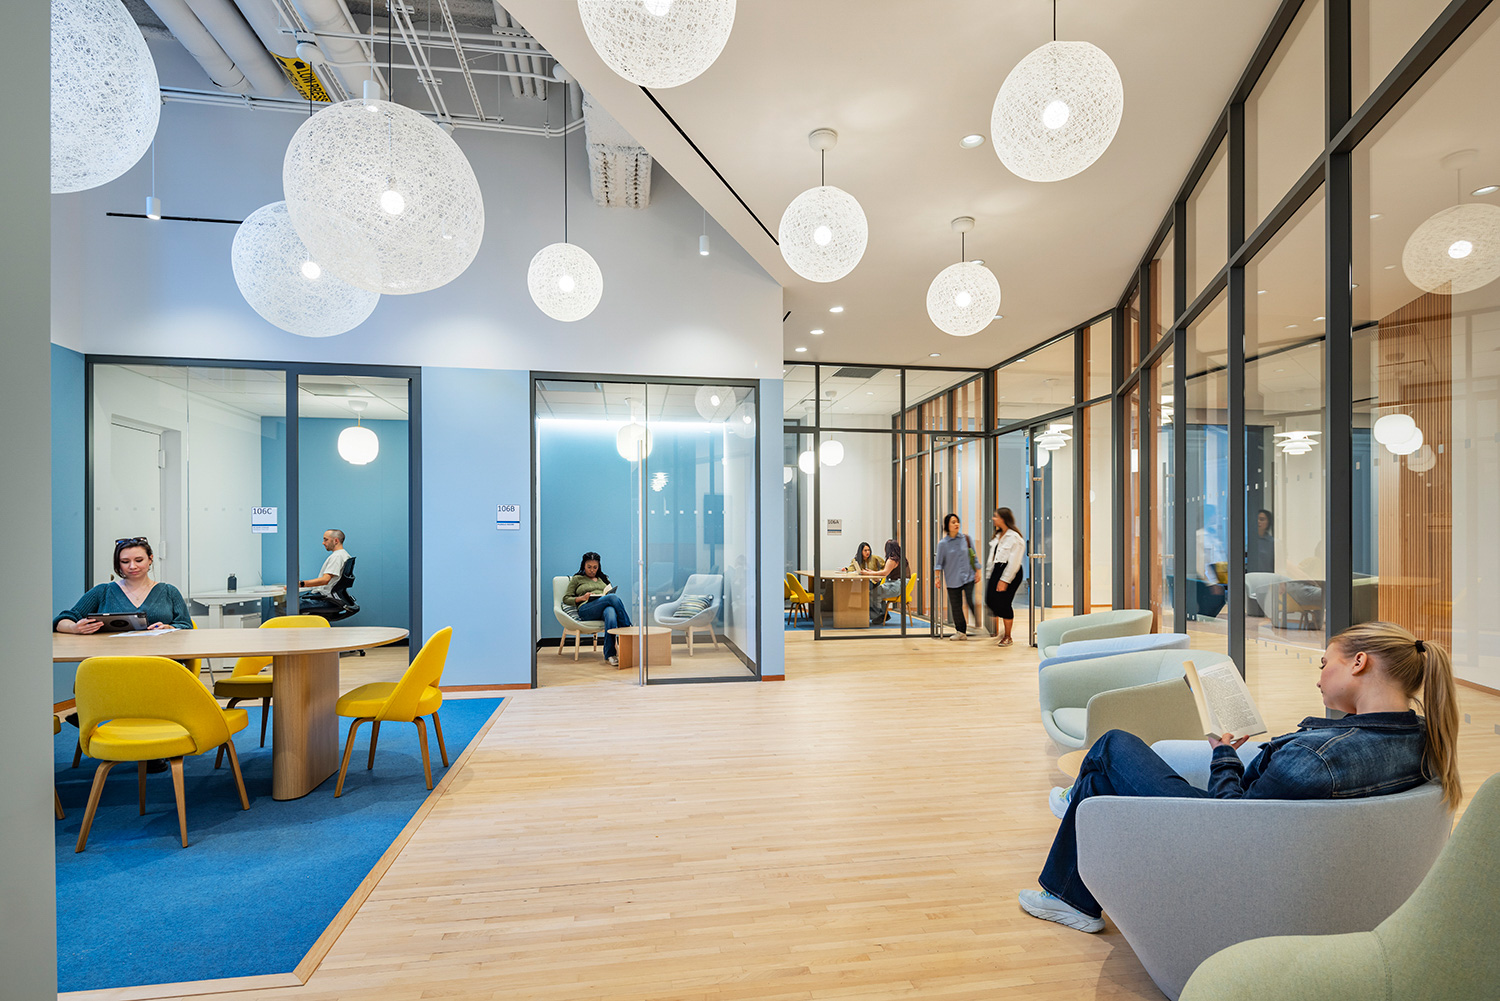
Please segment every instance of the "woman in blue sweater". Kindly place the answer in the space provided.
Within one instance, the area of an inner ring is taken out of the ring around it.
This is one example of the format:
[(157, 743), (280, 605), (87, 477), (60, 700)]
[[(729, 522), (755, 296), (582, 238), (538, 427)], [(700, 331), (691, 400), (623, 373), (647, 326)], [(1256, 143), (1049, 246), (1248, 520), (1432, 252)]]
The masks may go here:
[(100, 614), (144, 613), (151, 629), (173, 628), (190, 629), (192, 624), (187, 605), (180, 592), (171, 584), (151, 580), (150, 573), (154, 555), (148, 540), (143, 537), (116, 540), (113, 565), (118, 579), (96, 586), (84, 594), (73, 607), (58, 614), (53, 623), (56, 632), (83, 634), (95, 633), (102, 623), (92, 616)]

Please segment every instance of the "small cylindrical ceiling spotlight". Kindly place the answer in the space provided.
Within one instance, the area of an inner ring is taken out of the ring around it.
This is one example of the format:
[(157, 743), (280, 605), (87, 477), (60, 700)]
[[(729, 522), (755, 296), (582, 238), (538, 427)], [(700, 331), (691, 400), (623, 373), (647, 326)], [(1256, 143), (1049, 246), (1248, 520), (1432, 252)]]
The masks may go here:
[(161, 209), (161, 202), (159, 198), (153, 195), (147, 197), (145, 214), (147, 219), (154, 220), (160, 220), (162, 216)]
[(699, 246), (699, 254), (706, 257), (710, 255), (710, 245), (707, 233), (700, 235)]

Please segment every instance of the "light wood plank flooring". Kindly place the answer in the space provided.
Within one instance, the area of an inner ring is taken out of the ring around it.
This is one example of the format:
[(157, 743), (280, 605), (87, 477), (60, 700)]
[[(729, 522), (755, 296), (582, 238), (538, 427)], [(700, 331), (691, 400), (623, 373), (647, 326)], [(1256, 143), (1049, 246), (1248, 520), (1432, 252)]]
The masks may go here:
[[(1046, 790), (1063, 779), (1037, 717), (1036, 654), (1030, 648), (916, 639), (814, 643), (804, 634), (789, 635), (786, 682), (651, 687), (580, 683), (519, 692), (305, 986), (215, 995), (229, 1001), (414, 1001), (431, 998), (646, 1001), (797, 1001), (820, 998), (1058, 999), (1160, 997), (1115, 929), (1093, 937), (1029, 918), (1015, 904), (1016, 890), (1031, 887), (1056, 824), (1046, 805)], [(1318, 709), (1313, 663), (1290, 654), (1274, 661), (1262, 657), (1250, 681), (1275, 731)], [(1500, 698), (1464, 689), (1463, 769), (1469, 792), (1500, 765)]]

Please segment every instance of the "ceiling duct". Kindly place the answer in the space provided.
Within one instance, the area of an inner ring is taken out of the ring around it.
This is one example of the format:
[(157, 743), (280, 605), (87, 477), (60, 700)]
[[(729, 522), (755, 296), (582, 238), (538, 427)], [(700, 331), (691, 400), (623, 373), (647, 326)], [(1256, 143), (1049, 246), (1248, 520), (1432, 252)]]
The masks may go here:
[(845, 366), (833, 372), (831, 378), (844, 378), (860, 380), (868, 380), (880, 374), (884, 370), (877, 367), (859, 367)]
[(650, 155), (609, 113), (599, 106), (585, 92), (582, 105), (593, 198), (599, 206), (610, 207), (646, 208), (649, 204), (652, 160)]
[(146, 0), (151, 9), (189, 53), (198, 61), (214, 84), (222, 90), (244, 95), (253, 94), (263, 97), (279, 97), (289, 88), (287, 78), (231, 0)]

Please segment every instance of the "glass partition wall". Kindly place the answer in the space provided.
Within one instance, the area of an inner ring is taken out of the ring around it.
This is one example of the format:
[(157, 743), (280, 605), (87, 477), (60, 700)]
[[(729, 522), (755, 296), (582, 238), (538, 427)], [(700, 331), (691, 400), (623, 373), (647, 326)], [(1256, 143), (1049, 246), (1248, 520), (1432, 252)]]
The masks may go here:
[[(348, 590), (356, 610), (330, 616), (333, 625), (404, 627), (420, 637), (419, 567), (412, 527), (418, 497), (411, 475), (415, 435), (409, 418), (420, 386), (416, 373), (406, 369), (88, 358), (86, 367), (89, 403), (87, 584), (111, 580), (114, 539), (145, 537), (154, 552), (153, 575), (181, 590), (200, 628), (251, 627), (311, 603), (295, 582), (317, 578), (328, 555), (324, 532), (344, 533), (341, 543), (355, 556), (357, 581)], [(375, 437), (356, 454), (341, 437), (352, 427), (363, 427)], [(228, 666), (211, 661), (210, 671)]]
[[(540, 685), (600, 682), (659, 683), (754, 680), (759, 676), (758, 441), (761, 417), (755, 384), (656, 380), (638, 382), (533, 376), (536, 471), (537, 649), (558, 647), (557, 656), (537, 654), (533, 682)], [(595, 553), (618, 605), (580, 619), (566, 608), (567, 580), (582, 571), (586, 553)], [(796, 478), (783, 473), (784, 488), (793, 486)]]

